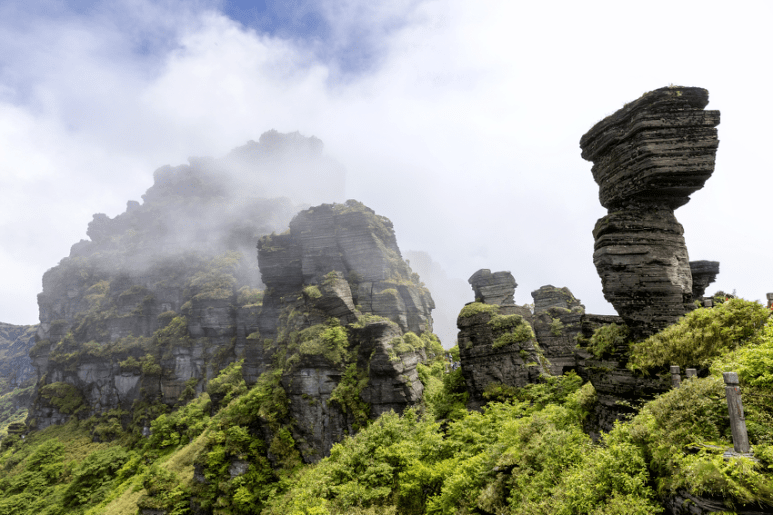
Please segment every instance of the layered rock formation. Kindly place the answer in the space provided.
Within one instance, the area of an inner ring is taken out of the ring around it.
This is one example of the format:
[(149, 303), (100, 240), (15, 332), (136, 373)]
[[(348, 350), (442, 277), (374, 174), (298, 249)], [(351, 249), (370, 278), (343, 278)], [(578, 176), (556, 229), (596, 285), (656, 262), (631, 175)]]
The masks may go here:
[[(281, 385), (289, 401), (289, 428), (305, 461), (314, 461), (328, 452), (331, 446), (364, 422), (351, 406), (360, 405), (360, 417), (374, 418), (389, 410), (400, 412), (420, 400), (423, 388), (416, 371), (417, 364), (432, 353), (442, 354), (442, 348), (431, 333), (433, 301), (429, 293), (401, 257), (391, 222), (358, 202), (351, 200), (343, 204), (317, 206), (301, 212), (292, 220), (288, 234), (264, 236), (258, 243), (258, 258), (263, 280), (268, 288), (258, 321), (259, 335), (266, 354), (259, 359), (270, 360), (282, 371)], [(350, 384), (349, 409), (337, 393), (355, 376), (358, 384)], [(253, 355), (245, 363), (255, 367)]]
[(692, 307), (692, 279), (682, 227), (672, 212), (689, 201), (689, 195), (701, 188), (713, 172), (715, 155), (718, 144), (716, 126), (719, 122), (719, 112), (703, 110), (708, 102), (708, 92), (700, 88), (666, 87), (648, 93), (598, 123), (581, 138), (582, 157), (594, 163), (592, 170), (594, 178), (600, 187), (600, 202), (610, 211), (607, 216), (599, 220), (593, 232), (595, 240), (594, 263), (601, 278), (605, 297), (615, 308), (638, 339), (654, 333), (674, 322)]
[(689, 263), (692, 276), (692, 291), (693, 299), (700, 300), (704, 295), (707, 287), (715, 281), (719, 271), (719, 262), (701, 260), (703, 261), (692, 261)]
[(492, 273), (487, 269), (481, 269), (474, 273), (468, 280), (475, 294), (475, 301), (488, 304), (505, 305), (510, 305), (514, 303), (514, 292), (517, 285), (511, 273), (504, 271)]
[(537, 340), (545, 356), (549, 362), (549, 372), (555, 376), (576, 368), (575, 348), (577, 344), (576, 337), (580, 332), (582, 319), (585, 313), (585, 307), (576, 299), (567, 287), (557, 288), (551, 285), (546, 285), (531, 293), (534, 300), (534, 313), (532, 323)]
[[(462, 371), (470, 396), (469, 406), (476, 409), (486, 402), (484, 391), (493, 385), (522, 387), (529, 383), (537, 381), (540, 375), (545, 373), (548, 363), (538, 344), (531, 323), (533, 317), (528, 307), (515, 305), (513, 301), (516, 282), (510, 272), (497, 272), (492, 274), (489, 269), (481, 269), (468, 279), (475, 293), (476, 301), (465, 306), (458, 317), (457, 324), (459, 329), (458, 340)], [(500, 300), (500, 305), (491, 300)]]
[[(225, 365), (248, 354), (261, 354), (259, 343), (246, 337), (256, 332), (263, 286), (255, 257), (255, 244), (260, 236), (284, 230), (297, 210), (288, 199), (265, 199), (260, 184), (269, 176), (281, 176), (287, 170), (314, 178), (332, 162), (321, 154), (321, 141), (298, 136), (269, 133), (258, 143), (251, 143), (221, 159), (191, 158), (189, 165), (160, 167), (154, 174), (154, 184), (143, 196), (143, 203), (129, 201), (125, 212), (113, 218), (98, 213), (88, 227), (88, 239), (73, 245), (70, 255), (43, 276), (43, 292), (39, 295), (40, 321), (36, 344), (30, 353), (40, 379), (28, 422), (39, 429), (65, 420), (77, 412), (78, 416), (100, 415), (117, 408), (132, 412), (134, 406), (144, 406), (149, 420), (166, 406), (173, 406), (202, 391)], [(245, 369), (248, 380), (255, 381), (262, 368)]]
[[(641, 405), (671, 388), (670, 379), (658, 376), (644, 377), (629, 370), (626, 366), (629, 356), (629, 342), (625, 341), (616, 345), (602, 356), (596, 356), (580, 345), (576, 351), (577, 372), (583, 379), (591, 382), (596, 392), (596, 402), (593, 415), (587, 423), (586, 431), (597, 440), (602, 430), (608, 432), (613, 429), (615, 421), (622, 420), (637, 413)], [(581, 318), (579, 341), (587, 343), (599, 328), (613, 324), (624, 327), (624, 319), (618, 316), (586, 314)]]

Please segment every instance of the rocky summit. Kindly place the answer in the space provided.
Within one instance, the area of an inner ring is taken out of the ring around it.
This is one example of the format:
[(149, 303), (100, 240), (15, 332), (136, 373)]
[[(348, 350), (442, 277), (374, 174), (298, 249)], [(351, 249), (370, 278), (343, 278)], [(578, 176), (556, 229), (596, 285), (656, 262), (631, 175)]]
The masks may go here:
[[(267, 195), (292, 192), (273, 190), (290, 171), (297, 176), (319, 177), (319, 170), (338, 170), (330, 177), (343, 177), (340, 167), (323, 154), (319, 139), (269, 131), (257, 142), (250, 142), (222, 158), (189, 158), (190, 164), (160, 167), (154, 174), (154, 183), (143, 196), (143, 202), (129, 201), (125, 212), (113, 218), (97, 213), (86, 230), (89, 238), (72, 246), (70, 254), (43, 276), (43, 290), (38, 297), (40, 319), (35, 346), (29, 351), (39, 379), (29, 420), (30, 426), (40, 428), (65, 421), (76, 413), (78, 417), (119, 413), (124, 426), (130, 420), (149, 421), (169, 406), (175, 406), (202, 392), (224, 366), (251, 353), (257, 342), (246, 338), (255, 332), (264, 288), (255, 256), (255, 243), (260, 236), (284, 230), (297, 209), (288, 198), (266, 199)], [(335, 190), (323, 190), (336, 197), (343, 188)]]
[[(420, 400), (422, 389), (415, 367), (429, 355), (442, 355), (442, 347), (432, 332), (432, 297), (401, 256), (391, 222), (356, 201), (308, 208), (290, 220), (294, 208), (287, 199), (268, 200), (232, 190), (221, 165), (208, 160), (193, 160), (190, 166), (160, 168), (142, 203), (129, 202), (126, 212), (114, 218), (96, 214), (88, 229), (89, 240), (74, 245), (70, 255), (45, 274), (39, 301), (41, 322), (31, 354), (38, 380), (28, 424), (38, 430), (74, 417), (106, 419), (100, 428), (133, 426), (147, 434), (150, 420), (206, 391), (216, 406), (223, 401), (221, 372), (261, 387), (282, 402), (270, 404), (282, 416), (264, 418), (260, 430), (268, 442), (290, 439), (304, 461), (315, 461), (327, 453), (333, 444), (387, 410), (401, 411)], [(110, 438), (109, 434), (97, 431), (94, 438)], [(298, 139), (303, 151), (310, 144)]]
[(281, 388), (286, 392), (291, 423), (289, 427), (305, 461), (315, 461), (328, 452), (333, 443), (352, 433), (369, 419), (391, 410), (399, 413), (420, 400), (423, 388), (416, 371), (417, 364), (428, 357), (442, 354), (442, 347), (432, 332), (431, 312), (435, 305), (429, 293), (401, 256), (391, 222), (357, 201), (350, 200), (343, 204), (325, 204), (302, 211), (292, 221), (286, 234), (264, 236), (258, 243), (258, 259), (263, 281), (267, 287), (255, 337), (262, 342), (262, 352), (247, 356), (245, 365), (261, 371), (271, 367), (281, 371)]
[(594, 230), (594, 263), (601, 278), (604, 295), (631, 329), (635, 339), (641, 339), (662, 329), (693, 308), (692, 278), (682, 227), (674, 216), (674, 210), (689, 201), (689, 195), (701, 188), (713, 172), (718, 141), (716, 127), (719, 123), (719, 112), (703, 110), (708, 103), (708, 93), (705, 89), (670, 86), (650, 92), (599, 122), (581, 138), (582, 157), (593, 162), (592, 173), (600, 188), (599, 199), (610, 213), (598, 221)]

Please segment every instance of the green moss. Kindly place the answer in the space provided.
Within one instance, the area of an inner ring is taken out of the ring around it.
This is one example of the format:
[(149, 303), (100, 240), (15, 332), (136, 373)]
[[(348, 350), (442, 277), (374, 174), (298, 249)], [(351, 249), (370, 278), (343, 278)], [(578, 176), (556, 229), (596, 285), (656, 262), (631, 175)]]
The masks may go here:
[(303, 290), (304, 295), (311, 299), (315, 300), (321, 298), (322, 294), (319, 289), (318, 285), (308, 285)]
[(495, 338), (492, 345), (494, 349), (500, 348), (504, 346), (523, 342), (531, 340), (535, 338), (533, 330), (530, 325), (522, 316), (517, 314), (505, 315), (494, 314), (488, 324), (492, 329), (493, 334)]
[(492, 315), (498, 313), (499, 307), (496, 305), (489, 304), (485, 304), (480, 302), (472, 302), (474, 303), (467, 304), (461, 311), (459, 315), (460, 318), (465, 318), (473, 316), (482, 313), (487, 313)]
[(395, 323), (385, 317), (369, 313), (364, 313), (358, 317), (356, 322), (350, 325), (353, 328), (363, 328), (369, 324), (373, 323), (382, 322), (386, 322), (391, 324)]

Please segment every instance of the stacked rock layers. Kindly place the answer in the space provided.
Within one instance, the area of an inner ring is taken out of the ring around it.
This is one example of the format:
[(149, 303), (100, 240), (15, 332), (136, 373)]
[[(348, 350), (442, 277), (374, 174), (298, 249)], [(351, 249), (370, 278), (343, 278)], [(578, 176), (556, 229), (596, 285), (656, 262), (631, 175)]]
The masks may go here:
[[(262, 372), (269, 362), (283, 362), (281, 385), (287, 395), (291, 432), (305, 461), (316, 461), (328, 453), (332, 445), (358, 429), (352, 411), (342, 407), (334, 394), (349, 366), (356, 365), (360, 390), (352, 396), (352, 401), (368, 403), (370, 419), (392, 410), (398, 413), (421, 400), (423, 388), (417, 372), (417, 364), (427, 358), (428, 349), (415, 346), (418, 336), (432, 331), (431, 313), (434, 303), (428, 291), (402, 258), (390, 221), (358, 202), (350, 200), (343, 204), (325, 204), (302, 211), (292, 220), (287, 234), (265, 236), (258, 241), (259, 266), (267, 291), (257, 323), (259, 339), (267, 355), (246, 356), (245, 369)], [(345, 357), (330, 352), (332, 344), (316, 345), (308, 335), (322, 327), (329, 327), (333, 319), (346, 328)]]
[(719, 111), (704, 111), (708, 101), (708, 91), (700, 88), (666, 87), (648, 93), (598, 123), (581, 139), (582, 157), (594, 163), (592, 173), (600, 188), (600, 202), (610, 213), (598, 221), (594, 230), (594, 263), (602, 280), (604, 295), (631, 329), (634, 338), (639, 339), (654, 333), (671, 324), (692, 308), (693, 288), (689, 260), (681, 226), (674, 216), (674, 210), (689, 201), (689, 195), (702, 187), (713, 171), (716, 150), (718, 145), (716, 126), (719, 122)]
[(707, 287), (715, 281), (719, 271), (720, 262), (703, 260), (701, 261), (693, 261), (689, 262), (692, 275), (693, 285), (692, 287), (693, 299), (700, 300), (704, 295)]

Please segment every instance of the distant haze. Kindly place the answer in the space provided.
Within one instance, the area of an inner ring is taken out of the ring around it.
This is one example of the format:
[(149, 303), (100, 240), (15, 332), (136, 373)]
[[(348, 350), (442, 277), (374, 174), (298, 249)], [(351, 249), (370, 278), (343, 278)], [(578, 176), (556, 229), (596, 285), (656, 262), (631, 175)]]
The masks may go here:
[[(463, 285), (477, 269), (510, 270), (517, 281), (516, 303), (531, 303), (530, 292), (544, 285), (567, 286), (591, 313), (612, 313), (592, 262), (594, 224), (604, 213), (588, 162), (581, 160), (578, 139), (597, 121), (649, 90), (672, 84), (704, 87), (710, 91), (710, 108), (722, 111), (715, 175), (675, 215), (683, 225), (690, 258), (720, 261), (720, 274), (709, 292), (721, 289), (754, 300), (773, 290), (770, 193), (773, 189), (773, 166), (767, 154), (771, 137), (770, 66), (772, 4), (768, 2), (652, 1), (643, 6), (619, 2), (550, 3), (433, 1), (361, 2), (269, 2), (257, 12), (227, 1), (4, 1), (0, 7), (0, 322), (35, 324), (42, 273), (69, 253), (70, 246), (83, 238), (94, 213), (115, 217), (152, 184), (154, 169), (185, 164), (190, 156), (221, 157), (270, 130), (318, 138), (325, 146), (306, 149), (325, 156), (314, 185), (288, 174), (301, 204), (357, 199), (393, 221), (400, 249), (445, 275), (444, 284)], [(463, 299), (457, 286), (438, 288), (432, 295), (458, 310)]]

